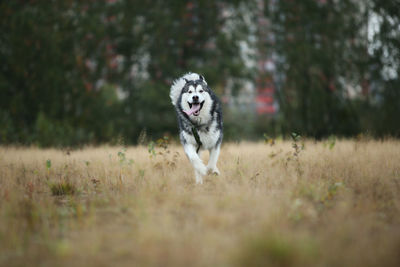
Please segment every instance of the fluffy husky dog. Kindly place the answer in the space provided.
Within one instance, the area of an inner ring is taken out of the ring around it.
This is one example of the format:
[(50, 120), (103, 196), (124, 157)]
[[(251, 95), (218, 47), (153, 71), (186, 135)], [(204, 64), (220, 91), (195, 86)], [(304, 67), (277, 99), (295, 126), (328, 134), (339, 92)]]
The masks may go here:
[[(219, 174), (219, 170), (216, 166), (220, 150), (220, 146), (223, 138), (223, 125), (221, 104), (219, 100), (207, 84), (203, 76), (195, 73), (188, 73), (173, 82), (170, 92), (170, 97), (175, 108), (177, 115), (180, 139), (186, 154), (194, 168), (195, 172), (196, 183), (203, 183), (202, 177), (208, 173)], [(205, 166), (200, 157), (200, 150), (209, 150), (210, 154), (208, 165)]]

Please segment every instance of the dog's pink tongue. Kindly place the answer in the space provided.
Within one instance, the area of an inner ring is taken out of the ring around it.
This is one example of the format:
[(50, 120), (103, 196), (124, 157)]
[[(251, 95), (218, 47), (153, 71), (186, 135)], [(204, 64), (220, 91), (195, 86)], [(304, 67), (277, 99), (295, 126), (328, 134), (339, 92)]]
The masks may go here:
[(194, 113), (200, 109), (200, 104), (193, 104), (191, 109), (187, 111), (183, 110), (183, 112), (185, 112), (188, 116)]

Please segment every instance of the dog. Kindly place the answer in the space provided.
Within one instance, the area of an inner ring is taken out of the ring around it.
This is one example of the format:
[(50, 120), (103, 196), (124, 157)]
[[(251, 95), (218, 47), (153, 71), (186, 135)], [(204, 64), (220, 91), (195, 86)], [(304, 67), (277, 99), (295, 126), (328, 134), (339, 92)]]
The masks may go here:
[[(221, 145), (223, 137), (223, 123), (221, 102), (207, 84), (203, 76), (196, 73), (189, 72), (173, 82), (170, 91), (170, 96), (172, 103), (175, 108), (178, 122), (180, 140), (187, 156), (194, 168), (196, 183), (203, 184), (203, 177), (208, 173), (219, 175), (220, 173), (216, 165), (218, 160)], [(200, 157), (200, 150), (209, 150), (210, 156), (206, 167)]]

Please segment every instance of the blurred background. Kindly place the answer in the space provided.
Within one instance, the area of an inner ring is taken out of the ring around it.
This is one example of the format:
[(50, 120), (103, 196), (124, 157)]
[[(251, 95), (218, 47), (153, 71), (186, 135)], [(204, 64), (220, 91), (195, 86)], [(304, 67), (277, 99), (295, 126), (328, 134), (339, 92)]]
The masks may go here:
[(54, 1), (15, 0), (0, 2), (0, 143), (47, 146), (77, 146), (87, 144), (117, 143), (122, 140), (127, 144), (137, 144), (166, 135), (177, 136), (176, 115), (169, 98), (169, 88), (174, 79), (189, 71), (203, 74), (223, 103), (225, 122), (225, 140), (258, 140), (265, 134), (272, 136), (286, 136), (292, 132), (318, 139), (330, 136), (351, 137), (362, 133), (377, 137), (400, 137), (400, 11), (400, 1), (362, 0), (286, 0), (208, 1), (118, 0), (86, 1), (60, 0)]

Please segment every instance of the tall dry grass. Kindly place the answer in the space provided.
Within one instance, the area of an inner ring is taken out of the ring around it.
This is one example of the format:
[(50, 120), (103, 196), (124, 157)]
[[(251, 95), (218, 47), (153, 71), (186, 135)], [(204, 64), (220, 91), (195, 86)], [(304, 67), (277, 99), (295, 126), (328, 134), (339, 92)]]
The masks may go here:
[(343, 140), (329, 145), (322, 142), (305, 141), (304, 149), (299, 141), (296, 156), (291, 141), (280, 141), (273, 145), (258, 143), (223, 144), (219, 162), (220, 176), (207, 176), (203, 185), (195, 185), (192, 168), (179, 145), (166, 148), (155, 147), (156, 156), (151, 157), (147, 147), (130, 147), (125, 150), (120, 147), (87, 148), (74, 151), (28, 148), (0, 148), (0, 266), (244, 266), (400, 266), (400, 141), (390, 140), (382, 142), (366, 140), (350, 141)]

